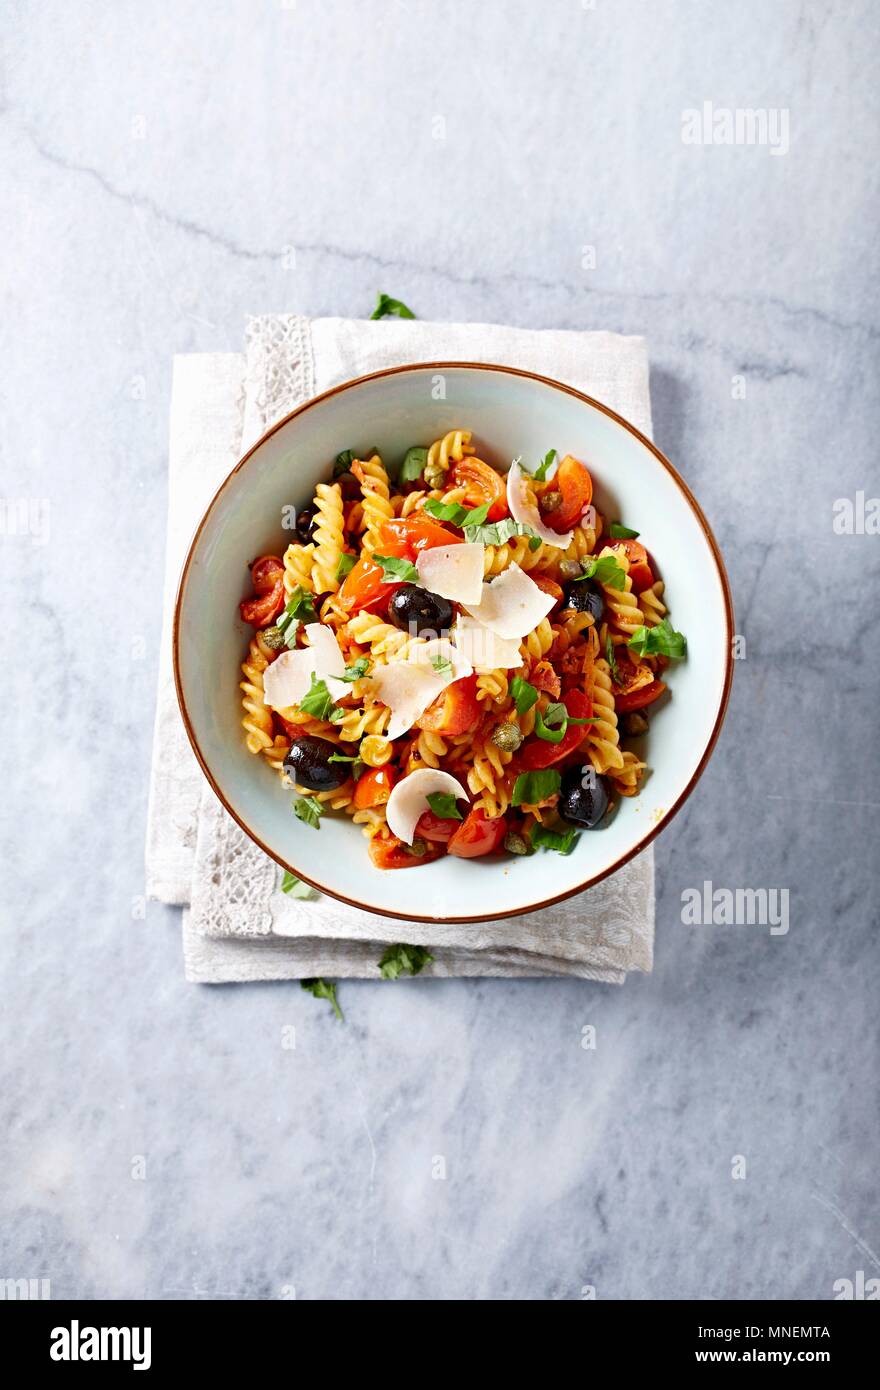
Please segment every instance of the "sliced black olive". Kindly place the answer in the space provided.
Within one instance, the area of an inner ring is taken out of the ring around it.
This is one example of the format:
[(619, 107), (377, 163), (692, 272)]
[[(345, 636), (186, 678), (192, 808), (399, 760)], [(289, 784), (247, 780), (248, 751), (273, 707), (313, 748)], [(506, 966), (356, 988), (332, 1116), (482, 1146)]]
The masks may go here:
[(590, 581), (584, 580), (572, 582), (565, 586), (563, 606), (582, 612), (591, 614), (596, 622), (601, 621), (604, 605), (604, 597), (601, 589)]
[(316, 519), (316, 508), (311, 504), (297, 511), (295, 529), (296, 536), (300, 543), (307, 544), (313, 539)]
[(416, 585), (407, 583), (402, 585), (393, 595), (388, 606), (389, 615), (399, 627), (419, 633), (429, 631), (438, 636), (450, 629), (454, 618), (453, 605), (449, 600)]
[(570, 767), (563, 775), (557, 810), (564, 819), (580, 827), (591, 829), (596, 827), (607, 810), (609, 798), (605, 780), (596, 774), (591, 764)]
[(306, 736), (294, 740), (283, 764), (292, 781), (310, 790), (319, 791), (335, 789), (349, 778), (351, 765), (346, 762), (330, 762), (330, 757), (339, 750), (331, 741), (314, 736)]

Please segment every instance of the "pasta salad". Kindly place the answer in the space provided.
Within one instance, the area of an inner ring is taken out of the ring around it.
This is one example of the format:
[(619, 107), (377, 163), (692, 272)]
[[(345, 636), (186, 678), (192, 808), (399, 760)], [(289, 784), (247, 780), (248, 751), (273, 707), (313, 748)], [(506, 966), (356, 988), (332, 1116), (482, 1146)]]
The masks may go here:
[(685, 656), (686, 640), (669, 625), (662, 583), (637, 531), (602, 518), (594, 506), (591, 473), (581, 461), (552, 451), (531, 471), (515, 459), (505, 473), (480, 455), (469, 431), (453, 430), (432, 444), (410, 448), (392, 477), (377, 449), (339, 453), (327, 482), (318, 483), (312, 503), (294, 516), (295, 538), (282, 555), (263, 554), (249, 566), (253, 593), (240, 604), (240, 618), (254, 629), (242, 670), (242, 725), (247, 748), (270, 765), (294, 791), (293, 811), (315, 829), (328, 812), (346, 812), (368, 837), (371, 861), (383, 870), (424, 865), (447, 853), (467, 859), (494, 853), (571, 852), (580, 831), (601, 828), (618, 798), (635, 796), (648, 769), (631, 742), (647, 731), (649, 712), (668, 690), (663, 676), (671, 660)]

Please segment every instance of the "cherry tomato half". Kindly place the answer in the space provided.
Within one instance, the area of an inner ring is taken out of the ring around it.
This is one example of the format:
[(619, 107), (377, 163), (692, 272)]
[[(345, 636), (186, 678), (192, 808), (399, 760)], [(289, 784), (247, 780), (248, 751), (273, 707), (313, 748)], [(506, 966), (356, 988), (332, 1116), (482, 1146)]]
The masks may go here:
[(558, 492), (562, 495), (560, 505), (542, 515), (544, 520), (551, 529), (561, 533), (571, 530), (579, 521), (585, 508), (592, 502), (592, 479), (585, 465), (568, 454), (561, 462), (555, 476), (545, 487), (548, 492)]
[(618, 712), (623, 713), (641, 709), (657, 700), (667, 688), (665, 683), (661, 680), (654, 680), (651, 684), (647, 685), (628, 694), (615, 695), (615, 707)]
[(459, 857), (469, 858), (478, 857), (496, 852), (501, 848), (507, 830), (505, 817), (487, 818), (481, 808), (474, 807), (450, 839), (448, 845), (448, 852)]
[[(557, 744), (532, 736), (524, 746), (519, 757), (519, 765), (525, 770), (537, 770), (549, 767), (560, 761), (579, 746), (589, 731), (590, 726), (585, 724), (569, 724), (561, 740)], [(586, 719), (592, 715), (592, 701), (581, 689), (572, 689), (564, 695), (563, 702), (571, 718)]]
[(397, 778), (394, 769), (388, 766), (377, 768), (370, 768), (363, 772), (355, 786), (353, 801), (356, 809), (367, 809), (387, 802)]
[(424, 811), (417, 824), (416, 831), (417, 838), (443, 843), (448, 841), (463, 822), (453, 818), (439, 818), (432, 810)]
[(640, 593), (652, 585), (655, 581), (648, 553), (640, 541), (632, 538), (622, 538), (608, 542), (609, 549), (623, 551), (629, 562), (629, 574), (632, 581), (633, 592)]
[(442, 845), (427, 845), (425, 854), (419, 855), (413, 854), (410, 848), (395, 837), (381, 837), (377, 836), (369, 842), (369, 855), (374, 865), (381, 869), (398, 869), (414, 867), (431, 862), (442, 856), (444, 852)]
[(338, 599), (340, 604), (352, 613), (365, 609), (376, 611), (384, 606), (397, 587), (397, 583), (389, 583), (385, 581), (383, 567), (367, 556), (363, 556), (355, 564), (346, 577), (339, 591)]
[(396, 518), (382, 523), (379, 529), (380, 544), (378, 553), (405, 557), (414, 561), (418, 553), (423, 550), (446, 545), (462, 543), (462, 539), (436, 520), (420, 511), (405, 518)]
[(452, 481), (454, 487), (467, 489), (463, 503), (470, 509), (488, 504), (487, 521), (492, 524), (508, 515), (506, 480), (487, 463), (475, 457), (465, 457), (453, 466)]
[(242, 620), (256, 627), (263, 627), (271, 624), (281, 611), (285, 601), (283, 581), (284, 567), (281, 558), (271, 555), (265, 555), (254, 561), (250, 568), (252, 586), (257, 596), (241, 602), (240, 613)]
[(417, 726), (426, 731), (448, 736), (454, 736), (464, 732), (476, 724), (482, 712), (476, 697), (477, 675), (473, 674), (451, 683), (417, 720)]

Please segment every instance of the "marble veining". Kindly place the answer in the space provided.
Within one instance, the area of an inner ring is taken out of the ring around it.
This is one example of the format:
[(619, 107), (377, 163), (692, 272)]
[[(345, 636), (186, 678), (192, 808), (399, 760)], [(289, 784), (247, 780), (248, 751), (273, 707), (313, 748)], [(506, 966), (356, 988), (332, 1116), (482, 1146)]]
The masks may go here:
[[(21, 6), (8, 16), (2, 111), (4, 352), (0, 561), (9, 711), (3, 746), (0, 1074), (0, 1278), (50, 1278), (53, 1297), (316, 1298), (830, 1298), (835, 1280), (880, 1273), (874, 1170), (877, 1138), (876, 652), (870, 596), (880, 539), (832, 529), (834, 499), (876, 495), (878, 285), (870, 273), (876, 216), (877, 8), (869, 4), (684, 6), (679, 3), (521, 3), (270, 3)], [(178, 910), (143, 901), (143, 838), (160, 622), (170, 364), (174, 352), (239, 350), (247, 312), (369, 313), (379, 288), (403, 298), (420, 316), (644, 333), (650, 342), (655, 436), (696, 490), (725, 550), (744, 644), (727, 725), (701, 787), (657, 844), (658, 914), (655, 973), (616, 989), (571, 981), (344, 984), (345, 1025), (295, 986), (190, 987), (182, 979)], [(684, 144), (681, 113), (708, 100), (722, 107), (784, 107), (790, 114), (790, 150)], [(789, 930), (681, 922), (682, 891), (708, 881), (717, 887), (788, 888)], [(50, 529), (11, 524), (15, 499), (45, 500)]]

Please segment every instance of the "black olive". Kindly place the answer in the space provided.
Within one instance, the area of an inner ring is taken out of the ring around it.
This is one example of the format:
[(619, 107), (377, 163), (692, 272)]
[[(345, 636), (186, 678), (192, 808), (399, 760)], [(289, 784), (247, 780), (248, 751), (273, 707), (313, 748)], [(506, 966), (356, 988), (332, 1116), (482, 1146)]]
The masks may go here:
[(313, 539), (316, 519), (316, 508), (311, 504), (297, 511), (296, 517), (295, 532), (300, 543), (307, 544)]
[(596, 774), (590, 764), (571, 766), (563, 775), (557, 810), (564, 819), (581, 827), (591, 829), (596, 827), (606, 812), (609, 801), (607, 786), (604, 779)]
[(565, 587), (563, 606), (577, 611), (591, 614), (596, 622), (601, 621), (604, 605), (604, 597), (601, 589), (590, 581), (585, 580), (572, 582)]
[(389, 615), (398, 626), (406, 630), (420, 633), (429, 631), (438, 637), (450, 629), (454, 618), (453, 605), (449, 600), (416, 585), (407, 583), (402, 585), (393, 595), (388, 606)]
[(313, 736), (306, 736), (294, 740), (290, 750), (284, 760), (284, 769), (296, 784), (314, 791), (332, 790), (340, 786), (350, 775), (351, 764), (347, 762), (331, 762), (329, 757), (338, 751), (335, 745), (328, 740)]

